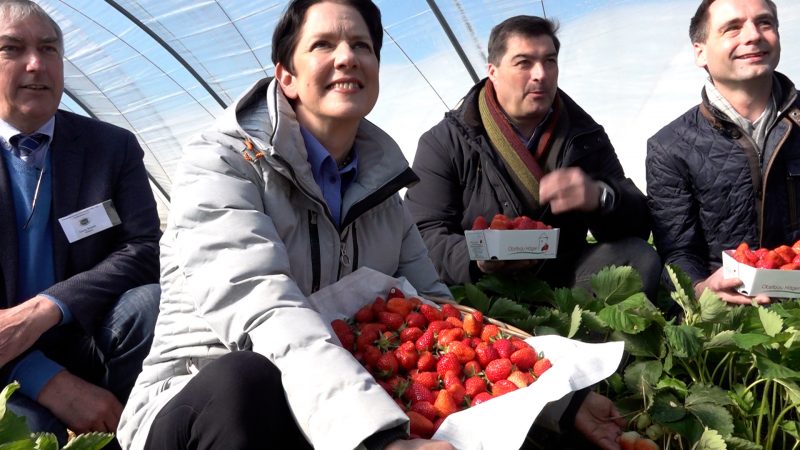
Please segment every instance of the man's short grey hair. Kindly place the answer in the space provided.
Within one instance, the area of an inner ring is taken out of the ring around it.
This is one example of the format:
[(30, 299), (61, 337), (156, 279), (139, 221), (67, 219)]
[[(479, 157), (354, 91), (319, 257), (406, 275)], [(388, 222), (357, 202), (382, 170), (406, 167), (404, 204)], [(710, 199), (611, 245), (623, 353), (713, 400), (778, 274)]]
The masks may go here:
[(56, 34), (58, 44), (62, 51), (64, 47), (63, 33), (60, 27), (52, 18), (41, 6), (34, 2), (29, 0), (0, 0), (0, 21), (7, 21), (18, 22), (26, 19), (30, 17), (36, 17), (51, 25)]

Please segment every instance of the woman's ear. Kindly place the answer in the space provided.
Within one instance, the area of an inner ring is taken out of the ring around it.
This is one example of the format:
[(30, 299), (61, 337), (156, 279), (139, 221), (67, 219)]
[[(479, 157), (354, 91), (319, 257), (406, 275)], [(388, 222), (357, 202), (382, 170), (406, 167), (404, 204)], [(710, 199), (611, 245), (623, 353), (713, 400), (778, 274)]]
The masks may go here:
[(297, 98), (296, 77), (292, 74), (281, 63), (277, 63), (275, 67), (275, 75), (277, 80), (280, 85), (285, 96), (289, 99), (293, 100)]

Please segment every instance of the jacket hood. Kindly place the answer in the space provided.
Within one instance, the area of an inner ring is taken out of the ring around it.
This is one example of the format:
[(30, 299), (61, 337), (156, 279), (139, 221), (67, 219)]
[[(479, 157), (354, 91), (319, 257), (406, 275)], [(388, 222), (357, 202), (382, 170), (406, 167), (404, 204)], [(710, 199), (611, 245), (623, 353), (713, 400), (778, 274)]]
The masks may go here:
[[(256, 82), (231, 105), (227, 107), (214, 126), (215, 134), (205, 138), (243, 152), (246, 139), (252, 141), (256, 150), (264, 151), (266, 163), (276, 170), (312, 192), (318, 192), (311, 170), (305, 145), (295, 113), (289, 101), (283, 94), (275, 78), (265, 78)], [(362, 119), (359, 125), (354, 146), (358, 152), (360, 171), (357, 179), (348, 191), (348, 197), (352, 199), (351, 190), (356, 194), (355, 203), (371, 192), (379, 191), (392, 194), (418, 181), (398, 145), (389, 135), (366, 119)]]

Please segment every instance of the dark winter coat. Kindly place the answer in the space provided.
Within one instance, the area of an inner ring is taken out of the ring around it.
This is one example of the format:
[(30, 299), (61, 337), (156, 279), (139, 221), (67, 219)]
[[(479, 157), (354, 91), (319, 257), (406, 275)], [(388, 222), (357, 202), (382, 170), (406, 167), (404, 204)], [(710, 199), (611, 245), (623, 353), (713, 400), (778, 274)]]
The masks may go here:
[(406, 200), (441, 277), (448, 285), (475, 281), (480, 275), (475, 262), (470, 262), (463, 230), (470, 229), (475, 218), (481, 214), (489, 220), (498, 212), (512, 217), (524, 214), (560, 229), (557, 260), (546, 263), (539, 273), (540, 277), (555, 285), (569, 284), (577, 257), (586, 246), (587, 229), (600, 241), (609, 241), (630, 236), (646, 238), (649, 234), (649, 219), (644, 195), (625, 174), (605, 131), (566, 94), (559, 90), (556, 100), (562, 104), (559, 124), (553, 135), (553, 146), (544, 168), (547, 173), (558, 168), (579, 167), (591, 177), (608, 183), (617, 195), (612, 209), (604, 213), (571, 212), (555, 215), (547, 208), (524, 203), (499, 156), (490, 144), (481, 120), (478, 108), (478, 95), (486, 80), (472, 88), (458, 108), (446, 114), (444, 119), (420, 138), (413, 169), (421, 181), (407, 191)]
[(773, 247), (799, 239), (798, 212), (800, 201), (800, 105), (794, 85), (784, 75), (776, 74), (775, 94), (779, 118), (768, 133), (761, 159), (755, 142), (720, 111), (710, 105), (703, 91), (703, 102), (662, 129), (648, 141), (646, 165), (648, 200), (654, 223), (653, 233), (656, 246), (665, 264), (676, 264), (696, 282), (706, 278), (721, 265), (721, 252), (745, 241), (753, 247)]

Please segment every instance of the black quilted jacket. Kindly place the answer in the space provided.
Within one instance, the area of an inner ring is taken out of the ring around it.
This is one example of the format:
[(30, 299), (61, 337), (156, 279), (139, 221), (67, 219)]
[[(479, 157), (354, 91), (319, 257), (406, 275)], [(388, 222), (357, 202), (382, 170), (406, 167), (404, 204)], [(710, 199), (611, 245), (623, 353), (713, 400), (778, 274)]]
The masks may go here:
[(653, 233), (656, 246), (665, 264), (676, 264), (696, 282), (706, 278), (721, 265), (721, 252), (746, 241), (752, 247), (773, 247), (799, 239), (798, 212), (800, 205), (800, 104), (794, 85), (783, 75), (777, 74), (776, 92), (779, 118), (768, 134), (763, 155), (759, 155), (753, 140), (721, 112), (710, 106), (703, 91), (703, 102), (662, 129), (648, 141), (646, 167), (648, 202), (653, 220)]
[(598, 241), (610, 241), (629, 236), (647, 238), (650, 230), (645, 196), (625, 174), (604, 129), (562, 91), (558, 91), (557, 101), (563, 102), (561, 118), (553, 136), (554, 145), (544, 169), (548, 172), (563, 167), (579, 167), (593, 178), (602, 180), (612, 186), (617, 195), (613, 208), (605, 214), (576, 212), (553, 215), (548, 208), (537, 208), (524, 202), (511, 183), (504, 165), (489, 143), (478, 112), (478, 94), (485, 80), (472, 87), (459, 108), (446, 114), (445, 119), (421, 136), (412, 169), (420, 178), (420, 182), (407, 191), (406, 202), (429, 250), (431, 258), (445, 284), (457, 284), (475, 281), (480, 275), (476, 265), (470, 262), (463, 231), (469, 229), (477, 215), (484, 215), (489, 221), (496, 212), (512, 217), (524, 214), (560, 229), (557, 260), (546, 262), (538, 275), (553, 285), (569, 285), (577, 257), (585, 247), (588, 229)]

